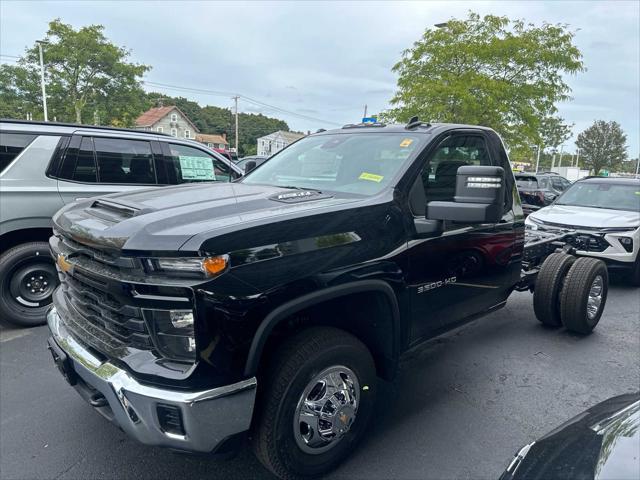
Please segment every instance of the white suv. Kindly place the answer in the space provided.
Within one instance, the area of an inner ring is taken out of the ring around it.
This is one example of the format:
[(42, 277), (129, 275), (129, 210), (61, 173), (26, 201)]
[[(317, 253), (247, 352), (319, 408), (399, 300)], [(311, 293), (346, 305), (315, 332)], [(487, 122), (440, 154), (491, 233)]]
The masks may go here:
[(525, 221), (527, 227), (536, 230), (560, 230), (567, 229), (576, 230), (575, 246), (579, 255), (596, 257), (605, 261), (610, 269), (622, 269), (630, 273), (633, 285), (640, 286), (640, 179), (591, 177), (576, 182), (568, 189), (552, 204), (529, 215)]

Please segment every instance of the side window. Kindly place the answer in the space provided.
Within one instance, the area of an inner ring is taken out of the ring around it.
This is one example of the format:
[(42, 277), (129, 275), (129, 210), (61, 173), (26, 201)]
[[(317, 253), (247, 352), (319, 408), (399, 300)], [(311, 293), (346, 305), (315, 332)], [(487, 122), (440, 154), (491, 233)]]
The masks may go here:
[(59, 176), (60, 178), (85, 183), (96, 183), (97, 179), (97, 173), (96, 169), (92, 139), (84, 136), (81, 140), (77, 137), (73, 137), (65, 156)]
[(484, 138), (479, 136), (453, 136), (442, 142), (427, 163), (422, 173), (422, 179), (427, 201), (452, 201), (455, 194), (456, 178), (458, 167), (471, 165), (480, 166), (488, 166), (492, 164)]
[(99, 182), (104, 183), (137, 184), (157, 184), (156, 176), (150, 142), (147, 141), (96, 137), (94, 139)]
[(231, 177), (230, 168), (223, 162), (209, 154), (199, 149), (184, 145), (176, 144), (170, 144), (171, 156), (171, 164), (169, 168), (175, 175), (175, 179), (176, 183), (196, 182), (205, 181), (221, 181), (225, 182), (230, 181)]
[(36, 137), (36, 135), (17, 133), (0, 133), (0, 173), (4, 171), (8, 166)]

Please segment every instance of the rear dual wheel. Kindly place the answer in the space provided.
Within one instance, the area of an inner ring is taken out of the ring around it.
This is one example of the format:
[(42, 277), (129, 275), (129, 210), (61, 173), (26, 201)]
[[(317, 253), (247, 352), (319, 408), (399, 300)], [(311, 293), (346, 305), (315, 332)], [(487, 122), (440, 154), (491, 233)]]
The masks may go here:
[(539, 321), (548, 326), (559, 327), (563, 325), (569, 330), (581, 334), (588, 334), (594, 329), (601, 317), (606, 301), (608, 290), (608, 275), (606, 265), (600, 260), (588, 257), (578, 258), (562, 253), (554, 253), (547, 258), (541, 268), (536, 282), (534, 294), (534, 311)]

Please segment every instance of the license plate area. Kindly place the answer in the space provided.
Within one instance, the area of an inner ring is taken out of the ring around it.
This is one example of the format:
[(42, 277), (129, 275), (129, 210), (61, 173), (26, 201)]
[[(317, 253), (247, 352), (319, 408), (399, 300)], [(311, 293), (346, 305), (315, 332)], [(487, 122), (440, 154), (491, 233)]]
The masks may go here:
[(53, 358), (54, 363), (67, 382), (71, 385), (75, 385), (77, 382), (77, 375), (72, 366), (70, 359), (62, 349), (58, 345), (51, 336), (48, 340), (48, 348)]

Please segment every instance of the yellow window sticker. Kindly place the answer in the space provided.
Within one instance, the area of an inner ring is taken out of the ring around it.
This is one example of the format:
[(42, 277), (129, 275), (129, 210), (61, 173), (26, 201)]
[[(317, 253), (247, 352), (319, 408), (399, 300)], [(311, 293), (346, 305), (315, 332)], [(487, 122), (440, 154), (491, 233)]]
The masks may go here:
[(382, 181), (384, 177), (380, 175), (364, 172), (359, 176), (359, 179), (373, 181), (378, 183)]
[(409, 147), (412, 144), (413, 140), (414, 139), (406, 138), (405, 139), (404, 138), (400, 144), (400, 147), (403, 148)]

